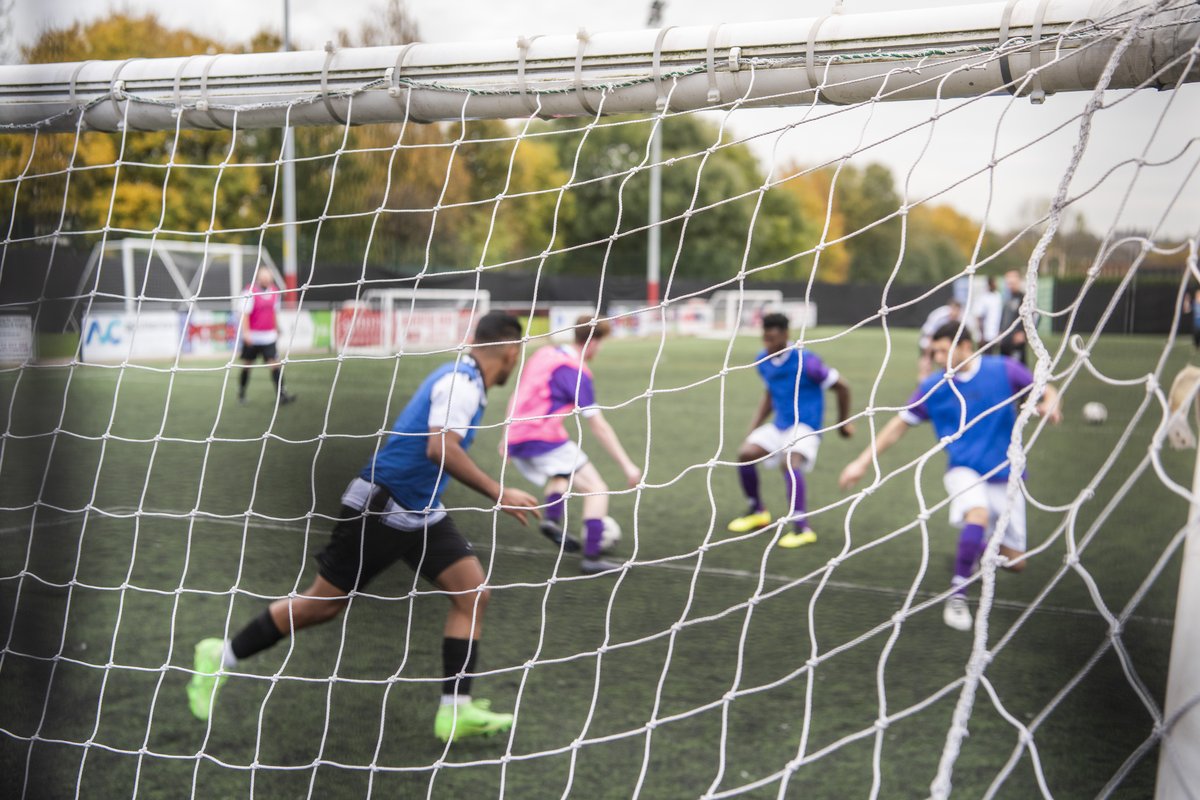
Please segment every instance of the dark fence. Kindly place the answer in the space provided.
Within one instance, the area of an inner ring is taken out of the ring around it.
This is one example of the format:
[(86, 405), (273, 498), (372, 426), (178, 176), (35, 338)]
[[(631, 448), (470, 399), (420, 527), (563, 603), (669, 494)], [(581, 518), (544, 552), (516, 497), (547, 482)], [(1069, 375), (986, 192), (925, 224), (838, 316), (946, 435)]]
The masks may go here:
[[(535, 296), (540, 308), (558, 303), (597, 302), (604, 308), (614, 301), (642, 301), (645, 297), (645, 280), (639, 276), (573, 276), (493, 271), (427, 275), (419, 279), (369, 266), (365, 272), (360, 265), (319, 264), (314, 267), (301, 264), (300, 279), (305, 303), (337, 303), (354, 298), (362, 288), (410, 288), (417, 284), (426, 288), (487, 289), (496, 305), (527, 308)], [(64, 331), (81, 310), (74, 299), (89, 256), (87, 251), (65, 247), (8, 246), (0, 269), (0, 311), (22, 305), (36, 308), (39, 331)], [(747, 290), (779, 289), (787, 298), (808, 298), (817, 304), (820, 324), (849, 326), (875, 316), (886, 300), (882, 284), (835, 284), (757, 281), (745, 283)], [(1159, 275), (1133, 281), (1117, 299), (1105, 331), (1112, 333), (1166, 334), (1172, 323), (1179, 284)], [(1113, 281), (1096, 282), (1080, 299), (1081, 282), (1059, 280), (1053, 287), (1053, 307), (1060, 312), (1078, 301), (1073, 330), (1092, 332), (1116, 295), (1120, 283)], [(886, 294), (889, 324), (899, 327), (919, 327), (932, 309), (944, 303), (951, 293), (947, 290), (931, 291), (925, 286), (893, 285)], [(662, 290), (671, 300), (694, 296), (706, 298), (716, 291), (738, 288), (736, 281), (714, 286), (710, 281), (683, 279)], [(1062, 331), (1069, 317), (1062, 315), (1053, 317), (1053, 330)], [(1190, 329), (1190, 320), (1184, 319), (1180, 327)]]
[[(1169, 282), (1161, 279), (1147, 280), (1133, 279), (1118, 296), (1121, 285), (1118, 281), (1095, 282), (1081, 298), (1082, 283), (1075, 281), (1056, 281), (1053, 294), (1054, 309), (1064, 310), (1077, 303), (1077, 309), (1073, 323), (1066, 314), (1053, 318), (1053, 331), (1062, 332), (1070, 321), (1074, 331), (1090, 332), (1096, 329), (1111, 304), (1113, 310), (1103, 330), (1108, 333), (1167, 334), (1174, 322), (1179, 286), (1177, 282)], [(1181, 317), (1179, 327), (1183, 330), (1190, 330), (1190, 316)]]

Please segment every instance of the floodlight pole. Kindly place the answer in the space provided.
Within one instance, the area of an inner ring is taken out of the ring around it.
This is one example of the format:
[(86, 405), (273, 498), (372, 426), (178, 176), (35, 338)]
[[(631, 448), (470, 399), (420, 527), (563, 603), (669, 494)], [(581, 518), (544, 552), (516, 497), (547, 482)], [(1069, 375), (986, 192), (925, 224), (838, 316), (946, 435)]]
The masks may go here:
[[(1184, 541), (1170, 658), (1164, 714), (1166, 729), (1160, 742), (1158, 769), (1155, 800), (1182, 800), (1193, 797), (1200, 784), (1200, 759), (1196, 755), (1200, 748), (1200, 618), (1200, 446), (1198, 445), (1192, 485), (1193, 500), (1189, 509), (1186, 537)], [(1174, 412), (1186, 418), (1197, 407), (1197, 391), (1200, 387), (1200, 370), (1189, 367), (1178, 375), (1171, 391), (1172, 401), (1181, 396), (1187, 400)]]
[[(294, 141), (295, 127), (285, 127), (283, 131), (282, 166), (283, 245), (282, 250), (283, 269), (285, 285), (289, 291), (285, 294), (284, 302), (289, 308), (297, 305), (297, 257)], [(290, 0), (283, 0), (283, 32), (281, 52), (290, 52)]]
[[(647, 269), (646, 301), (648, 307), (659, 303), (659, 288), (661, 265), (661, 177), (662, 143), (661, 118), (650, 129), (650, 172)], [(660, 23), (665, 0), (651, 0), (648, 27), (657, 27)]]

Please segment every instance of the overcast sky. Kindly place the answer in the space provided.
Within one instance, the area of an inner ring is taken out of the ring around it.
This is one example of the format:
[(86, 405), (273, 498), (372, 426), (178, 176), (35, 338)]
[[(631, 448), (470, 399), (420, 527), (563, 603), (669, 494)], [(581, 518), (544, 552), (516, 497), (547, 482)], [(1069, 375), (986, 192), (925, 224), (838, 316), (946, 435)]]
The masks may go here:
[[(1078, 124), (1042, 140), (1042, 136), (1077, 114), (1087, 97), (1082, 94), (1057, 94), (1039, 106), (1002, 97), (986, 98), (938, 119), (928, 149), (929, 125), (905, 136), (895, 134), (930, 117), (931, 102), (882, 103), (867, 119), (867, 111), (836, 114), (825, 122), (778, 136), (774, 132), (801, 118), (806, 109), (774, 109), (737, 112), (730, 125), (735, 136), (754, 137), (751, 144), (766, 165), (774, 155), (780, 162), (818, 163), (841, 156), (860, 139), (872, 148), (854, 163), (886, 162), (914, 198), (942, 192), (941, 198), (981, 220), (990, 185), (982, 176), (949, 190), (989, 162), (994, 141), (1002, 152), (1026, 148), (994, 172), (989, 220), (993, 227), (1007, 228), (1025, 220), (1053, 191), (1065, 164), (1077, 139)], [(1073, 193), (1097, 184), (1075, 207), (1096, 231), (1106, 230), (1123, 202), (1125, 226), (1158, 227), (1168, 236), (1195, 236), (1200, 229), (1200, 176), (1193, 173), (1173, 211), (1167, 210), (1200, 154), (1200, 90), (1195, 84), (1178, 93), (1141, 91), (1098, 114), (1083, 167), (1072, 186)], [(514, 38), (522, 34), (634, 29), (646, 25), (650, 0), (407, 0), (424, 41), (460, 41)], [(165, 24), (188, 28), (224, 41), (246, 41), (259, 29), (281, 30), (283, 2), (232, 0), (177, 1), (123, 0), (115, 4), (85, 0), (17, 0), (10, 35), (25, 45), (45, 29), (105, 15), (115, 7), (131, 12), (154, 12)], [(821, 15), (831, 8), (830, 0), (666, 0), (664, 25), (703, 25)], [(318, 48), (341, 28), (353, 28), (383, 6), (381, 0), (290, 0), (293, 38), (299, 46)], [(1100, 181), (1114, 160), (1139, 156), (1156, 125), (1158, 129), (1150, 157), (1187, 151), (1168, 167), (1144, 171), (1134, 182), (1132, 168), (1123, 168)], [(843, 13), (958, 5), (954, 0), (845, 0)]]

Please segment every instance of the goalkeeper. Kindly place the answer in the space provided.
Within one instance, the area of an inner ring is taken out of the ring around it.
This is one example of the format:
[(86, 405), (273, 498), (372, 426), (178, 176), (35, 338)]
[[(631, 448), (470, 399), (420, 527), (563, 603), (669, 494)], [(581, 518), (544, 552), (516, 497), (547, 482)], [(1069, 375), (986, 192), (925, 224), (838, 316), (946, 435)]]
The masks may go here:
[[(974, 622), (966, 598), (966, 583), (985, 550), (989, 531), (1008, 504), (1007, 483), (1010, 475), (1007, 454), (1016, 418), (1016, 400), (1032, 385), (1032, 376), (1021, 362), (1001, 356), (977, 356), (970, 332), (958, 322), (947, 323), (932, 334), (930, 356), (939, 370), (922, 381), (903, 410), (882, 428), (874, 442), (842, 471), (838, 484), (846, 490), (859, 481), (872, 463), (872, 452), (881, 454), (902, 438), (909, 428), (929, 420), (940, 440), (947, 441), (948, 464), (943, 483), (950, 497), (950, 522), (961, 529), (952, 584), (954, 591), (944, 605), (943, 622), (957, 630), (970, 630)], [(1017, 573), (1025, 567), (1026, 513), (1023, 495), (1009, 508), (1009, 523), (999, 551), (1004, 567)], [(1048, 384), (1037, 410), (1055, 424), (1061, 420), (1056, 389)]]
[(607, 321), (594, 322), (589, 316), (579, 316), (573, 329), (574, 345), (541, 347), (527, 360), (510, 403), (507, 456), (529, 481), (545, 489), (546, 514), (540, 530), (566, 551), (578, 551), (579, 543), (561, 530), (565, 503), (564, 494), (570, 488), (583, 493), (584, 539), (581, 573), (596, 574), (620, 568), (620, 564), (601, 557), (604, 522), (608, 507), (608, 485), (564, 427), (564, 419), (577, 411), (587, 421), (597, 440), (622, 469), (629, 487), (637, 487), (642, 473), (627, 455), (616, 433), (596, 405), (593, 378), (587, 365), (596, 355), (612, 328)]
[[(807, 523), (805, 475), (813, 468), (817, 457), (824, 417), (824, 392), (830, 389), (838, 398), (838, 432), (845, 439), (853, 435), (853, 426), (846, 422), (850, 405), (850, 390), (836, 369), (830, 368), (813, 352), (789, 341), (789, 320), (784, 314), (772, 313), (762, 319), (764, 350), (758, 355), (756, 367), (766, 388), (750, 426), (751, 430), (738, 451), (739, 477), (748, 505), (747, 514), (730, 521), (728, 531), (743, 533), (766, 527), (773, 519), (761, 500), (757, 464), (761, 459), (768, 467), (778, 463), (782, 468), (792, 508), (790, 516), (794, 529), (779, 537), (779, 547), (794, 548), (816, 542), (817, 537)], [(774, 419), (766, 423), (773, 411)]]
[(451, 476), (487, 497), (524, 524), (528, 514), (537, 515), (537, 499), (522, 490), (503, 487), (481, 470), (467, 454), (485, 410), (487, 388), (505, 384), (520, 355), (521, 325), (516, 318), (496, 311), (483, 317), (476, 328), (473, 345), (457, 362), (441, 365), (423, 381), (395, 423), (392, 435), (343, 493), (341, 515), (325, 548), (317, 554), (318, 576), (303, 594), (275, 601), (230, 640), (204, 639), (195, 648), (195, 673), (188, 687), (190, 709), (200, 720), (208, 718), (224, 672), (297, 630), (334, 619), (348, 604), (352, 595), (393, 562), (402, 560), (448, 595), (450, 607), (444, 628), (442, 697), (433, 732), (444, 742), (509, 730), (514, 716), (490, 711), (487, 700), (471, 700), (471, 683), (480, 648), (479, 640), (489, 596), (481, 563), (439, 500)]

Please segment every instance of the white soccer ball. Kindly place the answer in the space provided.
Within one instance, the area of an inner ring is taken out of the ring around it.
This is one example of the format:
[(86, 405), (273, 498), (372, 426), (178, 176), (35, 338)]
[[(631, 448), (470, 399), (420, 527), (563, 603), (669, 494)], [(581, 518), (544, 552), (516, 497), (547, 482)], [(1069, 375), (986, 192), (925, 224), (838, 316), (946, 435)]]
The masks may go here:
[(1084, 419), (1087, 423), (1097, 425), (1103, 423), (1107, 418), (1107, 409), (1101, 402), (1092, 401), (1087, 403), (1083, 406), (1082, 413)]
[(606, 553), (612, 550), (620, 541), (622, 532), (618, 523), (610, 516), (603, 517), (603, 532), (601, 542), (601, 550)]

